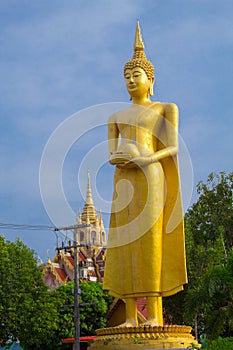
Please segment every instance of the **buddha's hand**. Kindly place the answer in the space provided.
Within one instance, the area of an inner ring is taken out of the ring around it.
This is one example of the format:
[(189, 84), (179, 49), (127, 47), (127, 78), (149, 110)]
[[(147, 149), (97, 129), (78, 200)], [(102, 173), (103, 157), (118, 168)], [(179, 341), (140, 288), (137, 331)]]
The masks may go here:
[(112, 155), (109, 159), (109, 163), (112, 165), (117, 165), (118, 163), (117, 159), (113, 156)]
[(112, 153), (109, 158), (109, 160), (110, 164), (115, 165), (120, 165), (124, 166), (125, 163), (129, 161), (132, 157), (130, 155), (124, 154), (117, 152), (116, 153)]
[(125, 169), (126, 168), (139, 167), (144, 167), (149, 165), (155, 162), (156, 162), (156, 158), (155, 160), (153, 156), (141, 156), (132, 159), (124, 164)]

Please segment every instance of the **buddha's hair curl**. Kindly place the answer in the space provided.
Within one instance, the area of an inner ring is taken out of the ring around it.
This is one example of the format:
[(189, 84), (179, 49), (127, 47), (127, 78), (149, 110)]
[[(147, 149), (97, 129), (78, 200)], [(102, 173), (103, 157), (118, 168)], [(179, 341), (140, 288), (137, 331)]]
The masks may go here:
[(124, 67), (124, 75), (127, 69), (132, 69), (137, 67), (142, 68), (145, 72), (149, 80), (150, 79), (154, 78), (154, 67), (152, 63), (150, 61), (146, 60), (133, 60), (127, 62)]
[(124, 69), (124, 75), (127, 68), (128, 69), (132, 69), (137, 67), (142, 68), (145, 72), (149, 80), (150, 79), (154, 78), (154, 67), (152, 63), (148, 60), (147, 59), (145, 53), (141, 50), (135, 50), (133, 58), (125, 64)]

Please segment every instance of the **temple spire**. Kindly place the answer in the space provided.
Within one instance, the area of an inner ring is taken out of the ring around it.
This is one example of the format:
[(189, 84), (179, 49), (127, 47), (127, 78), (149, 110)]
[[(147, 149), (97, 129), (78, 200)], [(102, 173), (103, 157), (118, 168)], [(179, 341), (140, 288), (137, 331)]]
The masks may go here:
[(88, 223), (95, 224), (97, 216), (93, 201), (91, 189), (90, 174), (89, 170), (88, 173), (87, 189), (85, 203), (81, 217), (82, 224), (83, 223)]
[(100, 211), (99, 220), (99, 224), (101, 228), (104, 228), (102, 215), (102, 211)]
[(88, 180), (87, 189), (86, 200), (86, 204), (91, 205), (93, 205), (93, 201), (91, 189), (90, 178), (90, 173), (88, 169)]

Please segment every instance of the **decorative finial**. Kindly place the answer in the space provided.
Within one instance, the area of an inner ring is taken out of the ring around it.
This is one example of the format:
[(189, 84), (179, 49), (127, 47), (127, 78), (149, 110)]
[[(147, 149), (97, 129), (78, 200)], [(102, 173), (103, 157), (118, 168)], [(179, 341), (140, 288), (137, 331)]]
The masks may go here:
[(38, 257), (38, 261), (39, 259), (40, 266), (43, 266), (43, 261), (39, 255)]
[(144, 44), (142, 39), (140, 26), (139, 21), (138, 19), (137, 21), (137, 25), (135, 35), (134, 47), (134, 51), (143, 51), (144, 49)]
[(142, 40), (141, 30), (140, 28), (139, 21), (137, 21), (136, 31), (135, 35), (134, 46), (134, 54), (132, 59), (125, 64), (124, 69), (124, 74), (127, 69), (132, 69), (136, 67), (139, 67), (143, 69), (147, 75), (148, 79), (154, 79), (154, 68), (152, 63), (148, 60), (147, 59), (144, 50), (144, 44)]
[(88, 169), (88, 180), (87, 189), (86, 202), (89, 206), (90, 204), (93, 205), (93, 201), (91, 189), (90, 178), (90, 173)]
[(100, 211), (99, 219), (99, 223), (101, 228), (104, 228), (103, 224), (102, 211)]
[(81, 219), (80, 210), (78, 209), (76, 217), (76, 224), (82, 224)]
[[(90, 173), (88, 170), (88, 176), (87, 191), (85, 203), (82, 213), (81, 218), (81, 222), (84, 223), (88, 223), (94, 224), (96, 220), (96, 212), (93, 201), (91, 189), (90, 177)], [(89, 219), (89, 222), (88, 221)]]
[(49, 250), (48, 248), (46, 252), (47, 258), (47, 264), (51, 264), (51, 260), (48, 253), (49, 251)]

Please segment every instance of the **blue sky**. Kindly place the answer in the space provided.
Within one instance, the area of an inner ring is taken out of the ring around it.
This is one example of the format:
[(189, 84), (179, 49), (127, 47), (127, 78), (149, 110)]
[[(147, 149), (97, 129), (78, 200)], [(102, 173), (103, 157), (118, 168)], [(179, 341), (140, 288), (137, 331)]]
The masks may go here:
[[(233, 2), (229, 0), (149, 0), (87, 1), (1, 0), (0, 7), (0, 115), (1, 119), (0, 140), (0, 173), (1, 207), (0, 222), (5, 223), (54, 225), (43, 204), (39, 183), (41, 159), (47, 142), (60, 130), (59, 142), (50, 161), (51, 173), (48, 177), (48, 192), (52, 187), (56, 159), (65, 142), (74, 138), (60, 170), (64, 195), (75, 219), (75, 211), (82, 209), (87, 179), (86, 174), (88, 167), (91, 172), (94, 200), (98, 209), (111, 202), (113, 169), (106, 162), (106, 127), (102, 125), (107, 121), (107, 113), (115, 108), (112, 102), (129, 103), (129, 98), (124, 85), (122, 70), (125, 62), (132, 57), (136, 19), (140, 21), (147, 56), (155, 66), (156, 81), (153, 100), (176, 102), (180, 111), (180, 133), (190, 154), (194, 176), (194, 185), (200, 180), (205, 181), (209, 173), (223, 171), (232, 172), (233, 88)], [(17, 236), (45, 260), (47, 248), (52, 258), (56, 242), (54, 233), (47, 231), (0, 230), (11, 241)], [(77, 135), (89, 119), (95, 118), (102, 126), (88, 127), (88, 132), (75, 140), (76, 129), (65, 131), (66, 123), (69, 117), (89, 107), (88, 114), (77, 114)], [(59, 213), (61, 219), (59, 224), (74, 224), (64, 211)], [(97, 175), (92, 167), (92, 161), (102, 164)], [(101, 145), (90, 158), (87, 154), (97, 146)], [(106, 213), (104, 226), (108, 227), (108, 217)], [(106, 103), (111, 105), (102, 107), (92, 108)], [(59, 203), (59, 199), (54, 195), (54, 203)], [(98, 196), (105, 200), (98, 200)]]

